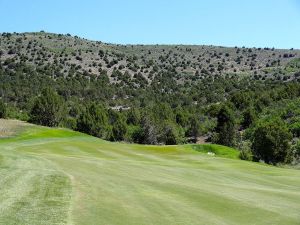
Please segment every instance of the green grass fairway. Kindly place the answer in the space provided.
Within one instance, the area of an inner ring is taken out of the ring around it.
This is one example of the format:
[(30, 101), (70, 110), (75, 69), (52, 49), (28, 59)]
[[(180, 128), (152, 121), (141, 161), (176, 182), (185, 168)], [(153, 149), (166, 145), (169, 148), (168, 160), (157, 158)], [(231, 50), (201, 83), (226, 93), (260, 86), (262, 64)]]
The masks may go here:
[[(147, 146), (113, 143), (64, 129), (53, 129), (34, 126), (24, 126), (16, 137), (0, 139), (0, 224), (7, 225), (65, 224), (106, 225), (176, 225), (250, 224), (273, 225), (300, 224), (300, 170), (278, 168), (234, 159), (238, 156), (233, 149), (212, 145), (197, 146), (193, 145), (179, 146)], [(214, 152), (222, 157), (207, 155), (208, 150)]]

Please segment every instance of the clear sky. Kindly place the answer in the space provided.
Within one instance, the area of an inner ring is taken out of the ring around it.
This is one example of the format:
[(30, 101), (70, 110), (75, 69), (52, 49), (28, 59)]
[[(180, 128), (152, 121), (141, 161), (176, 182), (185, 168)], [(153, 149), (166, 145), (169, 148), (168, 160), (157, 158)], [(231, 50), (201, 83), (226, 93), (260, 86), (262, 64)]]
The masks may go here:
[(300, 0), (178, 0), (49, 0), (0, 0), (0, 32), (27, 32), (44, 30), (50, 32), (76, 35), (89, 39), (113, 43), (146, 44), (200, 44), (230, 46), (263, 47), (290, 48), (300, 48)]

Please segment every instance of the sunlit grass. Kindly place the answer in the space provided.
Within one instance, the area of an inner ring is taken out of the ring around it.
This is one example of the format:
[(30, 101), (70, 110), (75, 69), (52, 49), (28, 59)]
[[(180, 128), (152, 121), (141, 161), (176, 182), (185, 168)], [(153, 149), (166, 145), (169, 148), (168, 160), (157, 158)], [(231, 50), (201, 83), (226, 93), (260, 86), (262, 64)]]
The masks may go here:
[[(27, 126), (18, 136), (0, 141), (0, 224), (61, 224), (146, 225), (223, 224), (300, 224), (300, 171), (280, 168), (237, 160), (238, 152), (233, 149), (216, 145), (149, 146), (109, 142), (65, 129), (53, 129), (35, 126)], [(213, 152), (214, 156), (206, 153)]]

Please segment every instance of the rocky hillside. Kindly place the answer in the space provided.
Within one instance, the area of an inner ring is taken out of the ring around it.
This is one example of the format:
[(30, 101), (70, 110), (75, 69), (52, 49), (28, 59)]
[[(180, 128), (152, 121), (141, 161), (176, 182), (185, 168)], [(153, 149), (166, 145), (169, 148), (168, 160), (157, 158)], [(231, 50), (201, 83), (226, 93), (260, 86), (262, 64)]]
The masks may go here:
[(289, 80), (299, 75), (298, 73), (300, 66), (300, 51), (292, 49), (288, 50), (280, 50), (272, 48), (249, 48), (239, 47), (229, 48), (214, 46), (178, 45), (119, 45), (103, 43), (98, 41), (90, 41), (76, 36), (40, 32), (36, 33), (4, 33), (0, 34), (0, 57), (1, 63), (4, 68), (14, 68), (14, 65), (19, 62), (32, 65), (37, 69), (47, 71), (51, 77), (74, 76), (78, 73), (82, 74), (88, 77), (93, 76), (100, 76), (106, 73), (112, 83), (125, 82), (130, 82), (147, 85), (153, 80), (156, 75), (164, 71), (170, 71), (174, 75), (174, 79), (179, 83), (200, 80), (209, 76), (218, 76), (228, 74), (231, 76), (252, 76), (255, 80), (263, 79)]

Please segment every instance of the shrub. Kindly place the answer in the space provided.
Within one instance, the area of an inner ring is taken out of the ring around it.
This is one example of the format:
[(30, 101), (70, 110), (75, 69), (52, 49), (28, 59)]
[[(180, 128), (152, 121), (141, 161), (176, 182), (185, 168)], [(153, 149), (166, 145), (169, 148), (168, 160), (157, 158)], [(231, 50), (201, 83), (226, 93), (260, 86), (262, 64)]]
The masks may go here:
[(175, 145), (179, 143), (180, 141), (180, 135), (178, 129), (174, 126), (170, 124), (168, 124), (164, 126), (163, 132), (161, 137), (162, 141), (163, 142), (167, 145)]
[(127, 132), (127, 126), (125, 122), (121, 119), (118, 119), (113, 125), (112, 130), (112, 134), (110, 140), (113, 141), (120, 141), (124, 140), (125, 136)]
[(239, 153), (239, 158), (242, 160), (252, 161), (253, 159), (253, 154), (251, 150), (251, 142), (249, 141), (243, 141), (239, 147), (240, 152)]
[(138, 129), (134, 132), (133, 137), (134, 142), (136, 142), (142, 144), (158, 144), (158, 133), (157, 128), (151, 120), (147, 117), (143, 117), (141, 121), (140, 128), (141, 129)]
[(106, 110), (101, 106), (94, 104), (96, 103), (91, 103), (86, 109), (79, 117), (77, 123), (77, 130), (97, 137), (104, 137), (106, 134), (108, 126), (108, 118)]
[(255, 129), (253, 134), (252, 147), (253, 152), (256, 160), (263, 160), (269, 164), (276, 164), (282, 162), (288, 162), (290, 154), (290, 146), (289, 142), (292, 136), (287, 127), (285, 123), (280, 119), (275, 119), (270, 121), (264, 122), (258, 125)]
[(253, 155), (251, 150), (249, 149), (244, 149), (246, 150), (241, 150), (239, 154), (239, 158), (242, 160), (252, 161), (253, 159)]
[(47, 88), (42, 91), (41, 96), (36, 99), (34, 103), (34, 105), (30, 113), (30, 122), (31, 122), (42, 125), (51, 127), (58, 126), (61, 121), (63, 120), (64, 110), (64, 103), (61, 97), (53, 90), (49, 88)]
[(298, 161), (299, 163), (300, 159), (300, 140), (298, 139), (293, 145), (291, 149), (291, 152), (292, 156), (296, 162)]
[(219, 144), (227, 146), (234, 146), (235, 136), (236, 136), (235, 123), (233, 112), (228, 106), (224, 105), (220, 110), (217, 116), (217, 124), (216, 131), (218, 135), (216, 137), (216, 143)]

